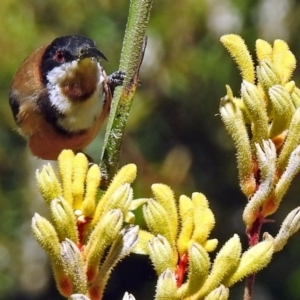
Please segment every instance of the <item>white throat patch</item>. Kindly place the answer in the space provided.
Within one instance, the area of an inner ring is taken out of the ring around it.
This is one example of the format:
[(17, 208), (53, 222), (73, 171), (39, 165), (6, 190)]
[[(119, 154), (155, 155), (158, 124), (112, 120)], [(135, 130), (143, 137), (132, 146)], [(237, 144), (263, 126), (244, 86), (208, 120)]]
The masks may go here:
[(47, 78), (48, 82), (47, 87), (49, 94), (49, 98), (51, 105), (64, 115), (58, 119), (58, 125), (69, 132), (74, 132), (84, 130), (90, 128), (96, 120), (101, 114), (103, 106), (104, 96), (103, 83), (104, 81), (103, 70), (100, 64), (96, 59), (92, 59), (94, 64), (96, 64), (98, 76), (96, 88), (93, 94), (86, 100), (82, 102), (75, 102), (68, 99), (62, 92), (60, 85), (65, 79), (72, 76), (78, 67), (78, 61), (73, 61), (69, 63), (64, 63), (63, 65), (56, 67), (47, 74)]

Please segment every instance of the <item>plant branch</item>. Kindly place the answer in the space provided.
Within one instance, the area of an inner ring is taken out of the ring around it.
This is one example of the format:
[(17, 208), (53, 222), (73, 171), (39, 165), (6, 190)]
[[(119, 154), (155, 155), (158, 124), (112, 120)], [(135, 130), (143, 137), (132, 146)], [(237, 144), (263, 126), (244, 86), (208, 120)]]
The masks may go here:
[(114, 93), (111, 110), (108, 122), (101, 158), (100, 166), (102, 175), (101, 187), (105, 191), (118, 169), (119, 161), (124, 133), (134, 95), (139, 82), (138, 80), (139, 72), (142, 62), (146, 46), (146, 39), (145, 34), (146, 28), (149, 18), (153, 0), (131, 0), (129, 11), (129, 16), (126, 29), (121, 56), (119, 69), (126, 72), (126, 76), (122, 87), (117, 87)]

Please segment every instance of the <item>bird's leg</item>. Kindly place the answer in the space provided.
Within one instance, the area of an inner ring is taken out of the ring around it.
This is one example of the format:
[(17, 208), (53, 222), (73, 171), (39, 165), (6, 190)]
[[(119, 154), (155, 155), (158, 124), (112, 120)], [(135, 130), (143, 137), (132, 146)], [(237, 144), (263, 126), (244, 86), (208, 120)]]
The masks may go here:
[(126, 72), (118, 70), (120, 71), (117, 71), (108, 76), (107, 80), (110, 90), (113, 96), (114, 91), (117, 86), (121, 86), (123, 83), (125, 77), (125, 73)]

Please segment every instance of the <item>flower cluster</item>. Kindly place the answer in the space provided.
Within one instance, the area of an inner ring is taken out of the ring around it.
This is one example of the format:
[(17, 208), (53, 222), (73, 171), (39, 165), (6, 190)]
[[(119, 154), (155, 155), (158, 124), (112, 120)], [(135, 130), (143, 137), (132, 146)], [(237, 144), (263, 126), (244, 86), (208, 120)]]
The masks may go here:
[(80, 153), (75, 156), (71, 150), (65, 150), (59, 155), (58, 163), (60, 181), (49, 163), (41, 171), (37, 171), (36, 175), (39, 189), (44, 199), (49, 205), (51, 211), (52, 223), (36, 213), (32, 220), (32, 226), (33, 232), (39, 243), (50, 257), (58, 289), (63, 296), (69, 297), (73, 294), (80, 294), (88, 296), (91, 300), (102, 298), (103, 292), (111, 271), (118, 261), (128, 254), (135, 245), (138, 237), (138, 226), (124, 226), (124, 222), (129, 222), (132, 218), (129, 208), (133, 198), (133, 192), (130, 185), (136, 176), (136, 166), (131, 164), (124, 167), (119, 171), (105, 193), (99, 194), (99, 187), (101, 176), (99, 165), (90, 165), (85, 155)]
[[(208, 239), (215, 224), (214, 216), (204, 195), (200, 193), (193, 193), (192, 198), (182, 195), (177, 202), (172, 191), (167, 185), (155, 184), (151, 187), (155, 198), (133, 199), (133, 192), (130, 185), (136, 176), (136, 166), (131, 164), (122, 168), (116, 175), (106, 192), (99, 191), (101, 175), (98, 165), (90, 165), (85, 155), (80, 153), (76, 155), (70, 150), (65, 150), (60, 154), (58, 162), (59, 179), (50, 164), (43, 167), (36, 175), (40, 192), (50, 208), (52, 218), (51, 222), (37, 214), (33, 217), (32, 228), (37, 240), (50, 257), (58, 289), (62, 295), (71, 299), (86, 299), (97, 300), (102, 298), (104, 289), (113, 268), (119, 260), (131, 252), (149, 255), (158, 276), (158, 280), (155, 299), (218, 299), (227, 299), (229, 294), (228, 287), (247, 275), (259, 270), (268, 264), (273, 254), (274, 240), (270, 237), (242, 254), (240, 238), (236, 234), (221, 248), (212, 264), (208, 253), (215, 250), (218, 244), (217, 239)], [(148, 230), (139, 230), (137, 226), (130, 225), (135, 221), (132, 211), (141, 206)], [(135, 299), (132, 295), (126, 293), (123, 299)]]
[(296, 59), (284, 41), (276, 40), (273, 45), (261, 40), (256, 41), (256, 52), (258, 63), (255, 69), (250, 53), (241, 37), (232, 34), (221, 37), (221, 41), (235, 60), (240, 70), (243, 79), (240, 97), (234, 97), (231, 89), (227, 85), (227, 95), (221, 100), (220, 113), (223, 121), (228, 131), (234, 140), (237, 151), (237, 159), (241, 189), (249, 200), (244, 210), (243, 217), (247, 230), (250, 245), (254, 245), (258, 241), (260, 229), (267, 216), (273, 214), (278, 208), (293, 178), (300, 171), (300, 90), (290, 78), (296, 66)]
[(256, 272), (266, 266), (271, 260), (274, 248), (274, 243), (272, 239), (266, 239), (243, 253), (239, 237), (235, 234), (220, 250), (212, 264), (209, 253), (215, 250), (218, 244), (218, 240), (208, 238), (215, 224), (214, 216), (204, 195), (200, 193), (193, 193), (191, 199), (183, 194), (177, 202), (172, 191), (168, 186), (161, 184), (153, 184), (152, 189), (154, 198), (140, 200), (146, 201), (143, 207), (143, 213), (149, 232), (143, 231), (139, 233), (140, 238), (134, 252), (147, 252), (159, 277), (157, 285), (155, 299), (228, 299), (229, 293), (229, 287), (246, 276)]

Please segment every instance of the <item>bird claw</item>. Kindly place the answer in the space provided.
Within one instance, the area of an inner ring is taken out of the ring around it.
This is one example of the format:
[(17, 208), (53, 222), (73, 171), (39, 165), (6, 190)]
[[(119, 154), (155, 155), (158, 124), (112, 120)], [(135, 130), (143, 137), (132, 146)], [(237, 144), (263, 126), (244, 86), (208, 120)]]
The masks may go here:
[(124, 71), (119, 70), (115, 72), (108, 76), (108, 83), (111, 89), (114, 90), (117, 86), (121, 86), (122, 85), (126, 75)]

